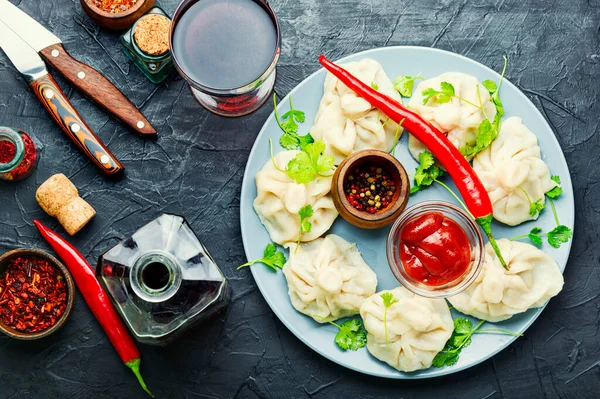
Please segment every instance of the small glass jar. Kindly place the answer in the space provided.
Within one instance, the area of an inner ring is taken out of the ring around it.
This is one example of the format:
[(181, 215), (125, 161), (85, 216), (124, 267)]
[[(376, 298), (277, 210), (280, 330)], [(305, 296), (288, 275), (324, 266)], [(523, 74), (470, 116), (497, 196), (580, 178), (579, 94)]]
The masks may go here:
[(0, 126), (0, 180), (11, 181), (20, 181), (28, 177), (35, 170), (39, 158), (39, 154), (34, 141), (29, 135), (22, 131), (17, 131), (7, 127)]
[[(442, 201), (427, 201), (416, 204), (409, 208), (396, 220), (389, 233), (387, 241), (387, 257), (390, 268), (395, 277), (405, 288), (418, 295), (430, 298), (446, 298), (457, 294), (466, 289), (477, 277), (483, 266), (484, 252), (483, 238), (479, 228), (473, 218), (460, 208), (450, 203)], [(471, 262), (463, 274), (454, 280), (446, 284), (438, 286), (427, 285), (411, 277), (406, 271), (401, 261), (400, 252), (400, 235), (406, 224), (418, 217), (430, 212), (438, 212), (457, 223), (463, 230), (467, 236), (471, 247)]]
[[(124, 46), (124, 52), (144, 74), (149, 80), (156, 84), (160, 83), (165, 80), (174, 69), (171, 52), (168, 45), (165, 50), (157, 54), (151, 54), (143, 49), (144, 45), (140, 46), (136, 40), (135, 33), (145, 19), (153, 15), (158, 15), (167, 18), (170, 22), (170, 18), (160, 7), (156, 6), (151, 9), (134, 24), (131, 29), (124, 33), (121, 37), (121, 41)], [(169, 42), (169, 32), (165, 32), (165, 38), (167, 45)]]

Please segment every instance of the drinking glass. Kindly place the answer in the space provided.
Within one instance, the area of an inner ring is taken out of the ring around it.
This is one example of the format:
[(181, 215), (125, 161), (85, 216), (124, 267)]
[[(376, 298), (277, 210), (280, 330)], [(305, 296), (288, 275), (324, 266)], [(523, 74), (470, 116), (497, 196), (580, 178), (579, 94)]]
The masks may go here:
[[(222, 116), (231, 117), (243, 116), (256, 110), (266, 102), (272, 92), (276, 78), (276, 66), (280, 53), (281, 38), (279, 25), (274, 12), (267, 0), (252, 0), (267, 13), (273, 25), (275, 32), (275, 48), (270, 62), (263, 72), (251, 79), (247, 83), (237, 87), (211, 87), (198, 81), (193, 75), (197, 76), (203, 73), (201, 69), (195, 71), (195, 73), (190, 73), (189, 67), (182, 60), (184, 50), (174, 45), (176, 31), (183, 15), (195, 4), (204, 0), (184, 0), (177, 8), (172, 19), (170, 35), (170, 44), (175, 66), (179, 73), (187, 82), (195, 99), (204, 107), (211, 112)], [(207, 73), (214, 73), (213, 70)]]

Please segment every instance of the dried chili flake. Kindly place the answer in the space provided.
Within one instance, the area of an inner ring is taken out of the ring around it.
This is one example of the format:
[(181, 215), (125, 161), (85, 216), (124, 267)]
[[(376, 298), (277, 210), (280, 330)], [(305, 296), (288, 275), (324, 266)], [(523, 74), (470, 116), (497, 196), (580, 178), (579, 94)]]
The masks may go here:
[(5, 274), (0, 279), (0, 321), (18, 331), (26, 333), (36, 333), (47, 329), (53, 326), (65, 312), (67, 304), (67, 288), (63, 277), (60, 271), (46, 260), (38, 257), (17, 257), (10, 263)]
[(92, 3), (99, 9), (106, 12), (113, 13), (120, 13), (128, 10), (134, 6), (139, 0), (92, 0)]

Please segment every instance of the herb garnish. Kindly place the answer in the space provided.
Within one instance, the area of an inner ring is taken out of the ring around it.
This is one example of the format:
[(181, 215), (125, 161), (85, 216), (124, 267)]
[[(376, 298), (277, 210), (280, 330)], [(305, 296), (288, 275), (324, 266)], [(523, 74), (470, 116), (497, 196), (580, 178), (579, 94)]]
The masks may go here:
[(275, 118), (279, 126), (284, 133), (280, 138), (280, 145), (284, 148), (290, 150), (303, 149), (309, 144), (314, 142), (313, 137), (308, 133), (302, 136), (298, 134), (298, 123), (303, 123), (305, 120), (305, 112), (297, 110), (293, 108), (292, 97), (289, 97), (290, 110), (285, 113), (280, 118), (277, 108), (276, 95), (274, 92), (273, 97), (274, 110)]
[[(542, 238), (546, 237), (549, 244), (555, 248), (559, 248), (562, 244), (567, 242), (571, 239), (573, 234), (571, 229), (569, 227), (560, 224), (557, 212), (553, 200), (562, 194), (562, 189), (560, 186), (561, 181), (559, 176), (551, 176), (552, 180), (559, 184), (545, 194), (550, 202), (554, 218), (556, 223), (556, 227), (546, 233), (542, 233), (542, 229), (536, 225), (528, 234), (517, 236), (510, 239), (512, 241), (528, 238), (533, 244), (539, 247), (542, 246), (543, 242)], [(532, 210), (530, 200), (530, 215)], [(541, 198), (540, 202), (544, 200)]]
[(385, 339), (386, 345), (388, 344), (388, 340), (387, 319), (387, 312), (389, 307), (398, 302), (399, 301), (393, 298), (393, 294), (390, 292), (385, 292), (380, 295), (383, 300), (384, 310), (384, 323)]
[(536, 217), (544, 208), (545, 210), (545, 197), (540, 198), (535, 201), (532, 201), (529, 195), (526, 190), (519, 186), (520, 187), (516, 187), (523, 192), (529, 204), (529, 215), (532, 217)]
[(412, 78), (410, 75), (402, 75), (397, 77), (394, 81), (394, 88), (398, 91), (401, 96), (406, 97), (412, 97), (413, 86), (416, 80), (420, 79), (423, 80), (420, 73)]
[(263, 257), (246, 263), (238, 267), (237, 270), (250, 265), (257, 263), (262, 263), (267, 266), (276, 271), (279, 267), (280, 270), (285, 265), (286, 261), (285, 255), (281, 252), (277, 251), (276, 246), (272, 243), (268, 243), (264, 251)]
[(411, 188), (410, 193), (412, 194), (430, 185), (444, 174), (443, 170), (435, 165), (435, 159), (432, 153), (425, 150), (419, 154), (419, 166), (416, 168), (414, 178), (414, 184)]
[(275, 162), (273, 152), (272, 140), (269, 139), (270, 146), (271, 160), (274, 167), (280, 172), (285, 173), (299, 184), (306, 184), (311, 182), (317, 177), (330, 177), (334, 174), (324, 174), (333, 168), (335, 160), (333, 156), (322, 154), (326, 147), (324, 141), (319, 141), (306, 145), (293, 159), (289, 161), (285, 169), (279, 168)]
[[(355, 351), (365, 346), (367, 342), (367, 337), (366, 333), (362, 328), (362, 321), (359, 319), (348, 319), (340, 325), (332, 321), (326, 321), (330, 324), (336, 326), (339, 330), (335, 337), (335, 343), (344, 351), (349, 349)], [(320, 316), (315, 316), (320, 319), (325, 320), (325, 318)]]
[(473, 328), (471, 321), (465, 318), (456, 318), (454, 321), (454, 331), (442, 350), (437, 354), (433, 360), (432, 365), (434, 367), (440, 368), (444, 366), (451, 366), (457, 363), (461, 350), (471, 344), (472, 340), (471, 338), (474, 333), (483, 333), (504, 334), (516, 336), (522, 336), (522, 334), (518, 334), (510, 331), (499, 329), (494, 329), (480, 330), (480, 327), (486, 322), (482, 320)]
[(296, 248), (296, 252), (299, 245), (300, 247), (301, 237), (303, 233), (309, 233), (312, 229), (312, 223), (308, 219), (312, 217), (314, 213), (313, 207), (309, 204), (307, 204), (298, 211), (298, 215), (300, 216), (300, 225), (298, 237), (298, 244)]
[(379, 88), (378, 84), (374, 81), (371, 82), (371, 86), (374, 90), (378, 90)]

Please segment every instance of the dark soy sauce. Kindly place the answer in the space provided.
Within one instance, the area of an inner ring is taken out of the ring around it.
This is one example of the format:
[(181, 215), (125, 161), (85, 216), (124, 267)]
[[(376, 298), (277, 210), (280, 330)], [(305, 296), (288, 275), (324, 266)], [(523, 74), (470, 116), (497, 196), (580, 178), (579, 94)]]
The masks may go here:
[(277, 35), (275, 25), (266, 9), (253, 0), (199, 0), (182, 15), (175, 28), (173, 36), (173, 51), (179, 65), (191, 79), (207, 87), (218, 89), (230, 89), (242, 87), (256, 80), (269, 66), (275, 53), (277, 44)]

